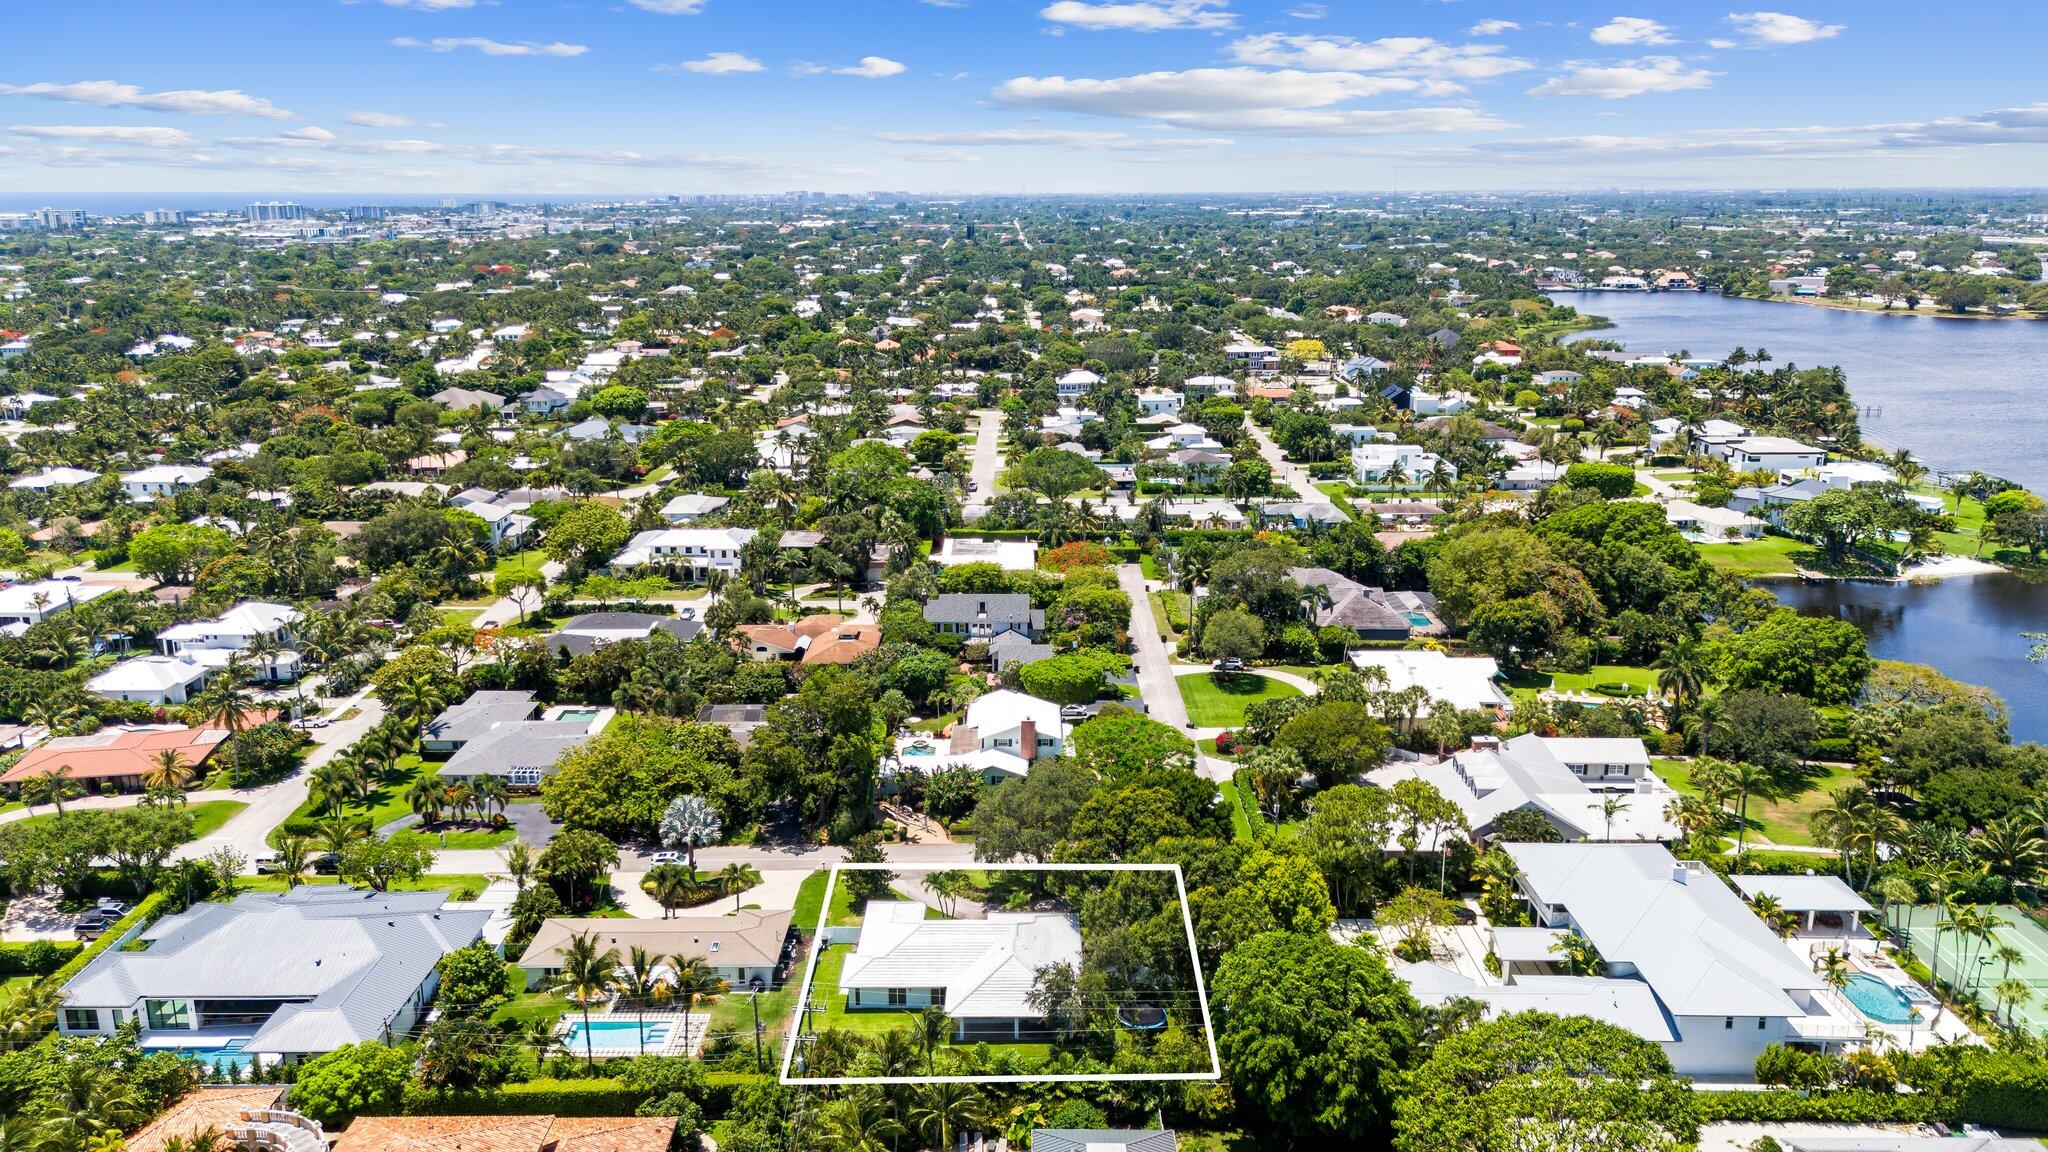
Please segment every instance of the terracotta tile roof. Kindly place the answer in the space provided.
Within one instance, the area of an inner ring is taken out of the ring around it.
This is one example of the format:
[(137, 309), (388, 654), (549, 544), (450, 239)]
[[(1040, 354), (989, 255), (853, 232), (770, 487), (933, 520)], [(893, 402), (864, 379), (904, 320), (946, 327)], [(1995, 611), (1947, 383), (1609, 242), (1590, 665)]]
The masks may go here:
[(208, 1128), (221, 1131), (239, 1122), (244, 1111), (269, 1109), (277, 1104), (284, 1090), (277, 1085), (204, 1087), (192, 1092), (126, 1141), (125, 1148), (130, 1152), (157, 1152), (172, 1138), (188, 1138)]
[(667, 1152), (677, 1122), (673, 1117), (578, 1117), (534, 1116), (360, 1117), (335, 1141), (335, 1152)]
[[(153, 769), (155, 757), (164, 749), (179, 749), (189, 766), (202, 766), (228, 737), (226, 730), (214, 728), (176, 728), (164, 730), (106, 730), (86, 736), (55, 738), (29, 751), (0, 779), (0, 783), (13, 783), (57, 769), (72, 779), (91, 780), (141, 776)], [(253, 712), (247, 721), (251, 727), (263, 719)]]
[(845, 617), (833, 614), (826, 613), (805, 616), (788, 627), (795, 635), (816, 638), (831, 630), (843, 621)]
[(838, 626), (815, 639), (803, 658), (803, 664), (847, 664), (878, 648), (881, 636), (879, 625), (874, 623), (846, 623)]

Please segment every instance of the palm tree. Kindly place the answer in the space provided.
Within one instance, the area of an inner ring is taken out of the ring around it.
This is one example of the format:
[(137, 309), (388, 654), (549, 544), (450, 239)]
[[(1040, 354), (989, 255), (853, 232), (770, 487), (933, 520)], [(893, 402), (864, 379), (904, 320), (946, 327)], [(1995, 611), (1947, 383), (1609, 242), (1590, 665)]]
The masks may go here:
[(590, 1028), (590, 1002), (604, 996), (611, 985), (619, 960), (616, 948), (599, 949), (593, 932), (573, 933), (561, 952), (562, 967), (554, 988), (580, 1007), (583, 1018), (587, 1067), (594, 1071), (593, 1039)]
[(1608, 842), (1612, 841), (1611, 829), (1613, 817), (1627, 808), (1627, 803), (1621, 796), (1610, 795), (1603, 798), (1601, 807), (1604, 825), (1604, 840)]
[(1830, 946), (1826, 950), (1819, 969), (1819, 973), (1827, 984), (1838, 991), (1848, 985), (1852, 971), (1846, 956), (1840, 947)]
[(184, 791), (195, 775), (195, 769), (185, 761), (182, 751), (175, 748), (167, 748), (159, 751), (152, 759), (152, 766), (144, 777), (144, 783), (151, 791), (162, 791), (182, 801)]
[(736, 913), (740, 908), (739, 899), (742, 892), (762, 883), (762, 876), (758, 868), (750, 864), (738, 862), (727, 863), (716, 877), (716, 881), (722, 890), (734, 898)]
[(1993, 989), (1996, 1004), (2003, 1008), (2008, 1029), (2015, 1028), (2016, 1009), (2026, 1004), (2033, 998), (2034, 990), (2025, 980), (2007, 977), (1998, 982)]
[(684, 1052), (692, 1051), (689, 1033), (690, 1025), (689, 1015), (698, 1002), (707, 1003), (726, 993), (730, 986), (708, 966), (704, 957), (678, 954), (669, 959), (671, 995), (684, 1006)]
[(1759, 919), (1780, 936), (1789, 936), (1796, 925), (1796, 917), (1791, 913), (1786, 911), (1775, 896), (1765, 893), (1757, 896), (1751, 900), (1752, 907)]
[(1737, 799), (1738, 833), (1737, 854), (1742, 851), (1746, 837), (1747, 823), (1747, 808), (1752, 794), (1760, 794), (1770, 787), (1770, 778), (1767, 772), (1760, 766), (1744, 762), (1736, 762), (1730, 766), (1730, 781), (1735, 790)]
[(514, 880), (516, 891), (523, 891), (534, 876), (537, 868), (537, 861), (531, 846), (521, 841), (514, 841), (500, 854), (504, 867), (502, 878)]
[(309, 856), (309, 844), (305, 836), (286, 834), (280, 836), (277, 842), (277, 855), (276, 866), (285, 879), (288, 889), (295, 887), (303, 880)]
[(2044, 842), (2028, 816), (2014, 815), (1993, 821), (1970, 838), (1970, 848), (1981, 862), (1980, 867), (1985, 874), (2003, 879), (2015, 886), (2038, 874), (2048, 861), (2048, 842)]
[(823, 1117), (828, 1146), (851, 1152), (893, 1152), (900, 1137), (905, 1134), (905, 1127), (892, 1116), (888, 1105), (877, 1091), (871, 1088), (857, 1088), (826, 1106)]
[(1675, 642), (1660, 655), (1654, 665), (1657, 672), (1656, 687), (1659, 694), (1669, 699), (1681, 711), (1689, 708), (1704, 696), (1712, 681), (1712, 659), (1705, 645), (1696, 639), (1684, 638)]
[(229, 733), (229, 746), (234, 750), (236, 777), (240, 777), (240, 745), (234, 738), (245, 728), (247, 715), (254, 707), (254, 698), (246, 686), (246, 672), (239, 652), (229, 659), (225, 668), (202, 692), (198, 702), (203, 718), (217, 723)]
[(501, 778), (494, 776), (481, 776), (472, 781), (473, 801), (477, 805), (479, 817), (489, 815), (494, 808), (497, 813), (502, 813), (511, 799), (509, 789)]
[(626, 962), (617, 967), (610, 984), (621, 999), (631, 1003), (635, 1008), (639, 1026), (637, 1030), (640, 1054), (645, 1055), (645, 1011), (649, 1001), (664, 993), (667, 983), (660, 971), (658, 958), (650, 954), (645, 947), (636, 945), (630, 948)]
[(420, 817), (424, 823), (431, 825), (439, 822), (449, 802), (449, 788), (437, 777), (423, 775), (415, 780), (406, 793), (405, 798), (411, 811)]
[(1892, 929), (1892, 912), (1896, 907), (1912, 905), (1919, 897), (1918, 888), (1908, 877), (1897, 875), (1885, 876), (1877, 885), (1876, 889), (1882, 900), (1881, 919), (1888, 929)]
[(947, 1150), (953, 1147), (953, 1134), (984, 1122), (987, 1115), (984, 1098), (973, 1085), (954, 1083), (935, 1083), (923, 1086), (910, 1112), (911, 1122), (928, 1133), (935, 1132), (937, 1137), (936, 1147)]

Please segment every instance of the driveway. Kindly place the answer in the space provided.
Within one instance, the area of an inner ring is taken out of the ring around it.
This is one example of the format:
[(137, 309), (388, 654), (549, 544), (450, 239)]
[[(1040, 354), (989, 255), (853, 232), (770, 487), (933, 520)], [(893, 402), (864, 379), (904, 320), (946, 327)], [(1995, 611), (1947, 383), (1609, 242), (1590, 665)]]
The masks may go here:
[(1118, 566), (1117, 572), (1120, 588), (1132, 603), (1130, 633), (1141, 694), (1150, 717), (1179, 730), (1185, 730), (1188, 720), (1186, 708), (1176, 685), (1171, 656), (1150, 610), (1149, 586), (1137, 564)]
[(963, 511), (964, 518), (971, 520), (977, 518), (995, 491), (997, 475), (1000, 469), (1001, 457), (998, 446), (1003, 414), (998, 410), (984, 409), (975, 412), (979, 420), (971, 457), (970, 477), (975, 489), (968, 494), (965, 503), (970, 512)]
[[(488, 606), (476, 617), (474, 623), (477, 628), (500, 627), (519, 621), (522, 615), (519, 604), (509, 598), (501, 597)], [(560, 578), (565, 570), (563, 565), (551, 560), (543, 563), (539, 570), (545, 581), (552, 583)], [(539, 605), (540, 599), (536, 594), (527, 605), (529, 612)]]
[(1330, 508), (1344, 521), (1351, 517), (1314, 486), (1312, 479), (1303, 468), (1287, 459), (1279, 447), (1261, 427), (1247, 419), (1246, 427), (1259, 449), (1260, 454), (1271, 467), (1275, 478), (1295, 490), (1301, 501)]

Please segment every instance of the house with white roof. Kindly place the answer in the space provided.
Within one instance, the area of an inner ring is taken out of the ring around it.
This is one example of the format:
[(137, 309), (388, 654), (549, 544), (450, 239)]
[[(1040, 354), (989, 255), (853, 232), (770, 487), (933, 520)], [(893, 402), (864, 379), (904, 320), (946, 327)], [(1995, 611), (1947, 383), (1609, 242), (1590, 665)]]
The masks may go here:
[[(220, 664), (225, 666), (227, 656), (247, 648), (261, 636), (287, 645), (293, 637), (293, 627), (303, 618), (298, 610), (287, 605), (250, 600), (231, 608), (213, 620), (180, 623), (158, 632), (157, 642), (162, 654), (168, 656), (185, 656), (205, 662), (209, 653), (218, 653)], [(262, 673), (266, 679), (288, 679), (297, 674), (301, 659), (296, 652), (286, 648), (269, 657)]]
[(1440, 465), (1447, 471), (1451, 480), (1456, 478), (1456, 467), (1423, 447), (1407, 444), (1394, 444), (1369, 441), (1354, 444), (1350, 455), (1354, 477), (1362, 486), (1387, 484), (1413, 486), (1434, 474)]
[(1688, 540), (1697, 543), (1709, 543), (1758, 538), (1764, 533), (1765, 521), (1731, 508), (1715, 508), (1681, 500), (1674, 500), (1664, 505), (1665, 519)]
[(740, 550), (755, 536), (755, 530), (740, 528), (679, 528), (645, 530), (632, 537), (625, 548), (609, 563), (614, 570), (641, 567), (670, 568), (684, 573), (694, 579), (714, 570), (729, 574), (738, 573), (740, 566)]
[(1060, 376), (1055, 383), (1056, 393), (1061, 402), (1070, 402), (1081, 399), (1092, 389), (1103, 384), (1103, 378), (1095, 372), (1081, 368), (1075, 368)]
[[(1787, 946), (1718, 875), (1697, 862), (1679, 861), (1661, 845), (1589, 843), (1563, 844), (1513, 843), (1504, 846), (1518, 868), (1517, 886), (1539, 927), (1579, 933), (1597, 950), (1608, 980), (1635, 982), (1648, 989), (1655, 1007), (1636, 998), (1619, 1024), (1661, 1045), (1680, 1075), (1749, 1075), (1759, 1054), (1770, 1044), (1807, 1045), (1823, 1048), (1860, 1047), (1865, 1039), (1863, 1021), (1834, 1006), (1824, 981)], [(1517, 964), (1504, 969), (1511, 984), (1523, 984)], [(1551, 968), (1549, 960), (1533, 960), (1531, 967)], [(1551, 977), (1558, 980), (1602, 979), (1598, 977)]]
[(931, 562), (943, 568), (972, 563), (995, 563), (1006, 571), (1030, 571), (1036, 567), (1037, 544), (1027, 540), (993, 540), (948, 536), (930, 556)]
[(212, 468), (200, 465), (160, 464), (121, 474), (118, 478), (127, 497), (132, 502), (150, 502), (200, 484), (211, 476)]
[(1510, 706), (1510, 698), (1497, 682), (1500, 669), (1492, 657), (1452, 657), (1440, 651), (1360, 649), (1349, 654), (1352, 663), (1364, 673), (1376, 668), (1385, 678), (1387, 691), (1400, 691), (1412, 686), (1423, 688), (1431, 701), (1463, 710), (1503, 710)]
[(954, 751), (991, 750), (1009, 752), (1029, 762), (1041, 757), (1062, 755), (1066, 730), (1059, 705), (1022, 692), (1004, 689), (982, 695), (969, 705), (953, 736)]
[(983, 920), (927, 920), (925, 904), (907, 901), (872, 901), (865, 906), (858, 942), (846, 958), (838, 982), (850, 1010), (880, 1009), (910, 1012), (937, 1005), (954, 1021), (956, 1038), (1019, 1039), (1042, 1030), (1043, 1014), (1030, 1003), (1040, 969), (1058, 966), (1079, 970), (1083, 948), (1077, 917), (1069, 913), (992, 911)]
[(86, 686), (88, 691), (107, 699), (148, 704), (160, 707), (185, 704), (202, 689), (219, 667), (185, 656), (143, 655), (122, 661), (90, 679)]
[(722, 510), (730, 503), (730, 498), (697, 493), (688, 493), (671, 498), (661, 509), (661, 515), (668, 523), (678, 525), (693, 524)]
[(90, 470), (65, 466), (52, 466), (31, 475), (21, 477), (9, 482), (9, 489), (47, 492), (56, 488), (74, 486), (98, 479), (101, 474)]
[(1767, 471), (1778, 473), (1816, 469), (1826, 462), (1826, 451), (1785, 437), (1767, 436), (1749, 436), (1708, 444), (1708, 453), (1727, 461), (1736, 472)]
[(115, 591), (112, 585), (90, 584), (68, 579), (50, 579), (0, 586), (0, 626), (25, 630), (27, 626), (41, 622), (76, 605)]
[[(1528, 734), (1505, 741), (1490, 736), (1474, 738), (1471, 747), (1437, 763), (1393, 762), (1371, 774), (1372, 781), (1386, 788), (1410, 776), (1427, 782), (1462, 811), (1470, 834), (1482, 840), (1489, 836), (1496, 820), (1510, 812), (1528, 810), (1542, 816), (1566, 841), (1661, 841), (1677, 839), (1681, 831), (1663, 813), (1677, 794), (1650, 770), (1648, 753), (1640, 739), (1549, 738)], [(1620, 804), (1611, 814), (1605, 803), (1612, 798)]]
[(1208, 375), (1201, 375), (1189, 378), (1182, 383), (1182, 391), (1191, 400), (1217, 396), (1226, 397), (1236, 396), (1237, 390), (1237, 382), (1228, 376)]
[(1241, 366), (1248, 372), (1258, 375), (1273, 375), (1278, 373), (1280, 365), (1280, 353), (1277, 348), (1239, 336), (1224, 348), (1225, 359), (1231, 364)]
[(442, 957), (479, 939), (492, 912), (444, 904), (442, 893), (381, 893), (342, 886), (304, 885), (282, 894), (246, 893), (227, 903), (203, 903), (160, 920), (138, 933), (145, 949), (108, 948), (63, 985), (57, 1031), (70, 1036), (109, 1035), (132, 1020), (140, 1026), (143, 1048), (235, 1048), (252, 1055), (278, 1060), (322, 1054), (354, 1042), (397, 1042), (424, 1014), (439, 983), (435, 967)]
[(1171, 389), (1159, 388), (1149, 388), (1138, 393), (1137, 398), (1141, 415), (1147, 416), (1158, 415), (1177, 415), (1183, 408), (1185, 399), (1182, 393)]

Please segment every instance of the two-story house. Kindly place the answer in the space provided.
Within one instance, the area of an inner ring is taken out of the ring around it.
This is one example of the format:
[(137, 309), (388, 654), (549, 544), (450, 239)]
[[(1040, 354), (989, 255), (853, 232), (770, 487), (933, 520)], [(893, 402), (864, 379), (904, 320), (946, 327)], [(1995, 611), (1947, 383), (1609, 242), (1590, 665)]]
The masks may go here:
[(1029, 596), (1024, 594), (949, 593), (933, 597), (924, 607), (924, 617), (938, 632), (958, 636), (969, 641), (987, 641), (1005, 632), (1018, 632), (1030, 639), (1036, 639), (1044, 625), (1044, 612), (1032, 608)]

